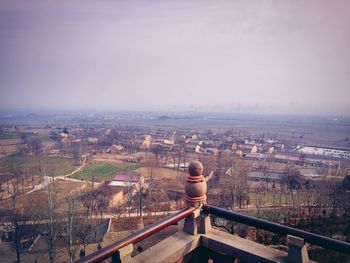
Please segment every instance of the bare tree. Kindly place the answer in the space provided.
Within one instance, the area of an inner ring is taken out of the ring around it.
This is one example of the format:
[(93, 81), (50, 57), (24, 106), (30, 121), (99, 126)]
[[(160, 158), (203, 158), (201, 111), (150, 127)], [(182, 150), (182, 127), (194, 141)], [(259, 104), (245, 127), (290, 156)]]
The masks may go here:
[(263, 204), (263, 189), (261, 188), (264, 188), (260, 186), (255, 189), (255, 204), (257, 211), (257, 216), (260, 217), (260, 215), (261, 209), (260, 209)]
[(95, 225), (94, 221), (89, 219), (90, 218), (83, 217), (79, 219), (79, 220), (77, 223), (77, 237), (79, 241), (80, 244), (84, 246), (83, 247), (80, 251), (80, 257), (81, 257), (85, 256), (86, 252), (86, 248), (89, 242), (89, 236), (91, 235), (92, 231), (92, 230), (95, 226)]
[(71, 263), (73, 262), (76, 255), (79, 249), (79, 243), (77, 243), (77, 239), (79, 228), (78, 229), (79, 224), (77, 214), (77, 202), (75, 197), (69, 197), (65, 200), (67, 200), (67, 204), (66, 217), (64, 231), (65, 229), (66, 236), (67, 246), (69, 258)]
[(80, 164), (82, 152), (81, 145), (80, 143), (75, 143), (73, 144), (72, 145), (72, 155), (74, 160), (76, 164)]
[[(289, 191), (292, 202), (293, 208), (295, 205), (298, 210), (299, 210), (300, 205), (297, 199), (295, 198), (299, 197), (299, 191), (302, 187), (302, 177), (300, 173), (295, 167), (291, 166), (289, 166), (287, 171), (287, 175), (285, 179), (287, 184), (287, 187)], [(295, 191), (296, 193), (298, 195), (295, 195)]]
[(266, 158), (263, 162), (263, 163), (259, 168), (260, 171), (262, 172), (263, 178), (266, 184), (265, 186), (265, 190), (264, 193), (266, 194), (267, 191), (269, 187), (270, 177), (270, 170), (271, 164), (270, 166), (270, 161), (266, 161)]
[(106, 210), (107, 206), (107, 201), (106, 196), (102, 189), (96, 188), (91, 188), (93, 189), (89, 189), (82, 194), (79, 198), (85, 210), (85, 216), (91, 220), (92, 220), (93, 216), (97, 216), (99, 213), (102, 217), (103, 212)]
[(25, 191), (24, 186), (24, 182), (26, 177), (24, 173), (23, 168), (20, 164), (19, 166), (17, 166), (14, 170), (14, 175), (16, 179), (17, 183), (17, 187), (21, 186), (21, 190), (18, 192), (23, 192)]
[(10, 220), (11, 224), (13, 228), (13, 243), (15, 247), (16, 253), (16, 263), (20, 263), (21, 261), (20, 255), (22, 250), (23, 228), (23, 224), (26, 220), (26, 216), (23, 215), (19, 210), (17, 206), (17, 200), (19, 193), (20, 195), (19, 188), (19, 182), (17, 179), (13, 179), (12, 181), (11, 179), (11, 187), (12, 185), (10, 192), (11, 204), (10, 208), (8, 212), (8, 216)]
[(138, 204), (138, 209), (140, 217), (141, 218), (142, 218), (143, 202), (144, 199), (146, 194), (146, 190), (147, 190), (142, 183), (140, 179), (136, 187), (137, 192)]
[(97, 201), (96, 207), (97, 211), (100, 215), (101, 219), (103, 218), (103, 214), (106, 210), (108, 206), (108, 201), (106, 195), (101, 191), (97, 196), (96, 203)]
[(224, 150), (220, 150), (219, 154), (217, 156), (217, 169), (220, 171), (225, 171), (230, 167), (232, 166), (232, 159), (229, 152)]
[(42, 149), (42, 142), (40, 138), (37, 137), (35, 138), (30, 139), (27, 143), (29, 146), (32, 153), (32, 154), (36, 155), (40, 153)]
[(203, 165), (204, 169), (204, 175), (209, 175), (212, 171), (216, 171), (217, 167), (216, 157), (214, 156), (201, 156), (200, 161)]
[(161, 145), (158, 144), (150, 149), (151, 153), (153, 153), (155, 157), (156, 161), (156, 166), (159, 167), (159, 162), (161, 157), (163, 153), (163, 149)]
[(44, 223), (46, 230), (42, 233), (46, 241), (47, 245), (49, 260), (50, 263), (54, 261), (55, 253), (55, 245), (57, 232), (59, 231), (58, 227), (56, 211), (55, 192), (54, 170), (52, 166), (45, 166), (40, 161), (40, 170), (42, 179), (42, 183), (45, 185), (46, 199), (40, 204), (36, 208), (36, 216), (40, 218), (39, 220)]
[(94, 173), (93, 175), (92, 173), (91, 186), (93, 188), (94, 188), (96, 180), (97, 175)]
[(178, 176), (180, 168), (181, 162), (185, 163), (186, 161), (186, 157), (185, 146), (182, 142), (182, 144), (180, 144), (180, 148), (175, 151), (175, 155), (177, 159), (177, 176)]
[(0, 175), (0, 200), (2, 200), (5, 193), (8, 192), (9, 194), (9, 186), (12, 176), (8, 173), (9, 174), (3, 173), (4, 174)]
[(157, 171), (159, 167), (158, 165), (158, 161), (156, 155), (152, 153), (147, 153), (145, 159), (145, 165), (147, 169), (148, 177), (149, 180), (151, 184), (152, 184), (156, 175)]
[(247, 166), (243, 163), (242, 159), (236, 157), (233, 160), (231, 168), (228, 171), (230, 177), (232, 178), (228, 186), (230, 201), (233, 203), (230, 207), (230, 209), (234, 210), (236, 204), (238, 204), (241, 209), (245, 201), (248, 201), (249, 198), (248, 193), (249, 195), (249, 190), (247, 180), (247, 174), (248, 170)]

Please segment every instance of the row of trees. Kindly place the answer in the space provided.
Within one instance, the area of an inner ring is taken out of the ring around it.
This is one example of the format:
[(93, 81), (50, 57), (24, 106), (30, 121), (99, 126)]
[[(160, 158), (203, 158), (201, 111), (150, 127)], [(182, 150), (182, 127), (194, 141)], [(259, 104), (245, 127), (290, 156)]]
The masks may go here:
[(0, 201), (7, 197), (11, 196), (14, 192), (21, 193), (33, 188), (35, 184), (35, 179), (33, 173), (29, 173), (24, 165), (20, 163), (16, 163), (16, 165), (3, 166), (1, 170), (0, 177)]
[[(100, 190), (96, 188), (87, 189), (86, 191), (68, 196), (64, 199), (63, 203), (58, 203), (57, 198), (57, 191), (53, 168), (40, 163), (40, 169), (42, 180), (45, 186), (45, 198), (37, 200), (32, 200), (25, 206), (19, 200), (21, 197), (19, 189), (20, 181), (13, 179), (13, 187), (10, 188), (10, 194), (11, 200), (6, 208), (1, 210), (1, 218), (3, 222), (10, 226), (10, 231), (12, 235), (13, 244), (16, 251), (16, 262), (21, 263), (21, 253), (27, 249), (24, 242), (30, 233), (32, 242), (39, 236), (45, 239), (47, 245), (48, 261), (54, 262), (58, 241), (62, 241), (66, 244), (67, 252), (70, 262), (73, 262), (76, 256), (79, 251), (81, 256), (85, 255), (85, 249), (88, 243), (94, 242), (94, 231), (96, 231), (97, 219), (107, 209), (107, 200), (105, 194)], [(30, 232), (27, 228), (31, 228)], [(80, 251), (81, 245), (83, 249)]]

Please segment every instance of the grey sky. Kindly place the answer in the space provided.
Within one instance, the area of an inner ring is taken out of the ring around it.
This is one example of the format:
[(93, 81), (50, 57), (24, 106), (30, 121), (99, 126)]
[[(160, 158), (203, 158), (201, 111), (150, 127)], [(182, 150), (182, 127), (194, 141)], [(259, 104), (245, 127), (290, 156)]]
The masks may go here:
[(249, 107), (294, 113), (337, 113), (350, 115), (350, 1), (306, 1), (302, 0), (278, 1), (136, 1), (90, 0), (79, 1), (69, 0), (52, 1), (12, 0), (1, 0), (0, 5), (0, 107), (122, 109), (187, 107), (191, 105), (208, 109), (223, 109)]

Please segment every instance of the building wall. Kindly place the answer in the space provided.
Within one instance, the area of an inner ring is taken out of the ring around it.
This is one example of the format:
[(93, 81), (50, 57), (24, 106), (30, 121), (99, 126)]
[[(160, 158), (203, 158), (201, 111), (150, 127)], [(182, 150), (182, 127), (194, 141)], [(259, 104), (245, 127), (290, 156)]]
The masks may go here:
[(109, 201), (109, 206), (115, 206), (119, 204), (123, 203), (123, 192), (121, 189), (120, 191), (113, 195), (111, 197)]
[(337, 149), (327, 148), (317, 147), (307, 146), (297, 150), (301, 153), (313, 155), (316, 155), (329, 156), (337, 158), (350, 158), (350, 150)]
[(133, 182), (117, 181), (113, 181), (108, 185), (117, 186), (125, 186), (129, 187), (134, 185), (137, 184)]

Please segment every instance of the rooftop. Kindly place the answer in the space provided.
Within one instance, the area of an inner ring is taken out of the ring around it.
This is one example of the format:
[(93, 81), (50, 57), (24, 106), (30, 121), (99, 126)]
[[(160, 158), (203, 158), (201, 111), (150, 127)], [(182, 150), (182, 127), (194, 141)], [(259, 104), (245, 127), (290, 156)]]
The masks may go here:
[(119, 174), (115, 175), (114, 179), (112, 180), (114, 181), (131, 182), (137, 183), (139, 181), (140, 177), (139, 175), (132, 173), (128, 173), (123, 174)]

